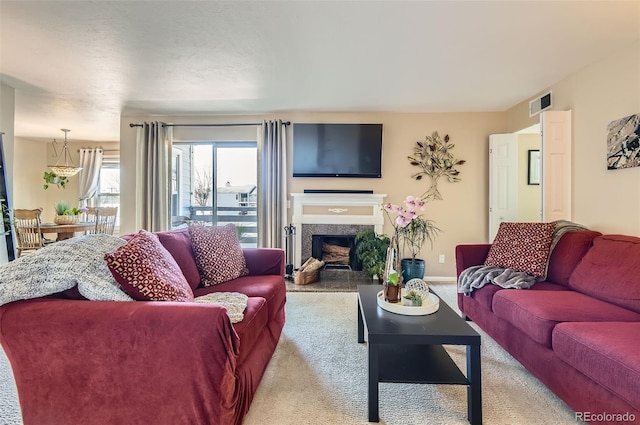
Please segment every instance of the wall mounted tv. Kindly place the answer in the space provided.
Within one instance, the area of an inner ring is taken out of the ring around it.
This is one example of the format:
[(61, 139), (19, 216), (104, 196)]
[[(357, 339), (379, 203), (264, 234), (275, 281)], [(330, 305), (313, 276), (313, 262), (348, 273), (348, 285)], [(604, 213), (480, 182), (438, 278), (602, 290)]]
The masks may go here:
[(342, 177), (365, 178), (381, 178), (382, 146), (382, 124), (357, 124), (293, 123), (293, 177)]

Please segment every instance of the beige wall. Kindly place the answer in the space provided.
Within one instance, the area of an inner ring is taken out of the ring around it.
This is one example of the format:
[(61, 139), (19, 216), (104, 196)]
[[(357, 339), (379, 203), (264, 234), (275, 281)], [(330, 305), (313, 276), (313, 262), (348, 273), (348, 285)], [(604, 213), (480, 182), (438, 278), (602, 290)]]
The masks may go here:
[(540, 221), (541, 217), (540, 211), (541, 207), (541, 200), (540, 185), (528, 185), (528, 150), (540, 150), (540, 136), (536, 134), (520, 134), (518, 137), (518, 168), (519, 172), (518, 179), (518, 221), (525, 222), (536, 222)]
[[(47, 169), (46, 146), (46, 142), (17, 137), (15, 143), (15, 161), (16, 165), (14, 175), (15, 180), (14, 203), (14, 208), (27, 209), (43, 208), (44, 214), (50, 205), (48, 194), (43, 188), (43, 172)], [(48, 192), (53, 193), (59, 190), (54, 186), (53, 190), (50, 188)]]
[[(42, 222), (51, 222), (55, 216), (54, 205), (59, 201), (65, 201), (72, 205), (77, 205), (79, 196), (78, 179), (77, 175), (70, 178), (65, 188), (60, 188), (51, 184), (46, 191), (43, 187), (44, 182), (43, 177), (44, 171), (49, 171), (48, 167), (56, 163), (56, 158), (53, 153), (52, 144), (41, 140), (34, 140), (23, 138), (16, 138), (15, 149), (15, 160), (16, 166), (14, 174), (15, 182), (14, 199), (13, 208), (43, 208)], [(120, 143), (112, 142), (104, 143), (81, 141), (69, 141), (69, 148), (72, 160), (75, 165), (79, 164), (78, 149), (100, 147), (107, 149), (117, 150)], [(57, 152), (61, 152), (62, 144), (58, 138)]]
[[(640, 113), (640, 41), (629, 45), (613, 51), (611, 56), (589, 66), (552, 86), (554, 110), (572, 110), (573, 158), (572, 191), (573, 220), (601, 232), (640, 235), (640, 167), (617, 170), (606, 170), (606, 127), (609, 122), (629, 115)], [(515, 131), (529, 126), (539, 120), (528, 118), (528, 99), (507, 111), (508, 131)]]
[[(279, 114), (277, 118), (294, 122), (383, 123), (383, 179), (315, 178), (288, 178), (289, 193), (301, 192), (305, 189), (372, 189), (377, 193), (388, 194), (387, 201), (400, 204), (407, 195), (421, 195), (427, 188), (426, 182), (417, 182), (410, 177), (415, 170), (408, 164), (407, 155), (411, 154), (415, 142), (436, 130), (442, 135), (449, 134), (456, 146), (453, 151), (456, 157), (464, 159), (468, 162), (460, 167), (462, 181), (454, 184), (443, 181), (439, 186), (444, 199), (428, 204), (425, 215), (436, 221), (443, 232), (435, 242), (433, 250), (426, 246), (421, 256), (427, 260), (427, 276), (455, 276), (454, 248), (459, 243), (485, 242), (487, 235), (487, 197), (488, 135), (505, 131), (504, 113), (423, 113), (307, 113), (297, 112)], [(135, 231), (134, 211), (135, 199), (135, 146), (136, 128), (129, 128), (129, 123), (156, 120), (178, 123), (204, 123), (259, 122), (263, 119), (272, 119), (274, 116), (214, 117), (131, 117), (123, 116), (121, 124), (122, 172), (122, 233)], [(178, 140), (223, 140), (227, 137), (237, 140), (256, 140), (256, 127), (224, 128), (201, 127), (197, 128), (183, 128), (175, 127), (174, 138)], [(291, 127), (288, 127), (289, 170), (291, 168)], [(438, 264), (438, 254), (445, 254), (445, 264)], [(392, 233), (389, 224), (385, 226), (385, 233)]]

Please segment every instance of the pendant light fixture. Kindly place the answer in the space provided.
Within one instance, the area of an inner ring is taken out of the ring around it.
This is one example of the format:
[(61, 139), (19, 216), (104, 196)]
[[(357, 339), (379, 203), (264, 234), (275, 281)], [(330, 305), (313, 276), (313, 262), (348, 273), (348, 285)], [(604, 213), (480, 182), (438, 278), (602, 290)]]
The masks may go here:
[[(50, 167), (54, 173), (58, 176), (63, 177), (70, 177), (75, 175), (83, 168), (74, 166), (71, 157), (68, 146), (67, 133), (72, 130), (66, 129), (60, 129), (65, 133), (64, 140), (63, 150), (59, 155), (55, 165)], [(54, 149), (54, 153), (57, 157), (57, 153), (55, 148), (56, 140), (54, 139), (52, 143)], [(64, 165), (59, 165), (59, 164), (64, 156)]]

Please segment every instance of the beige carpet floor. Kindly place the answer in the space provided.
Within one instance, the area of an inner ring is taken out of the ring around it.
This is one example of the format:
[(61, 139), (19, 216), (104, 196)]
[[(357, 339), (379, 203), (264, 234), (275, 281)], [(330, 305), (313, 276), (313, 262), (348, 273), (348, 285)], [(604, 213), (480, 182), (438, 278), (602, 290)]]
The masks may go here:
[[(279, 344), (262, 381), (245, 422), (246, 425), (346, 425), (367, 424), (367, 344), (357, 344), (357, 294), (352, 292), (295, 292), (287, 294), (287, 321)], [(482, 338), (483, 419), (485, 424), (494, 425), (576, 424), (573, 411), (547, 389), (485, 334), (480, 331)], [(466, 388), (461, 386), (439, 385), (389, 384), (380, 384), (380, 423), (389, 425), (436, 424), (450, 425), (466, 424)], [(4, 353), (0, 349), (0, 425), (22, 425), (13, 377)], [(450, 304), (455, 300), (455, 288), (452, 283), (435, 285), (436, 291)], [(464, 347), (449, 346), (448, 350), (458, 365), (464, 368), (465, 356)]]
[[(367, 424), (367, 344), (357, 344), (357, 293), (314, 293), (296, 292), (288, 294), (287, 321), (277, 350), (269, 365), (252, 405), (245, 423), (249, 425), (275, 424), (282, 425), (346, 425)], [(483, 423), (493, 425), (525, 425), (576, 424), (574, 412), (485, 334), (480, 330), (482, 337)], [(380, 387), (380, 423), (390, 425), (445, 425), (468, 424), (466, 414), (466, 387), (446, 385), (427, 385), (382, 383)], [(455, 305), (455, 283), (439, 283), (433, 287), (450, 305)], [(449, 346), (448, 350), (455, 361), (465, 371), (465, 347)]]

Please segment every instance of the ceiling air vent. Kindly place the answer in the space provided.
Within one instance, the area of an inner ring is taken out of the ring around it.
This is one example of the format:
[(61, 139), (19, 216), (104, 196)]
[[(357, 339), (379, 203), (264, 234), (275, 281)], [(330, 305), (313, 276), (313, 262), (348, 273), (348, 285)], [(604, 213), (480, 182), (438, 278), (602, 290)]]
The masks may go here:
[(538, 114), (543, 111), (548, 109), (552, 107), (552, 91), (551, 91), (529, 102), (529, 116), (532, 117)]

